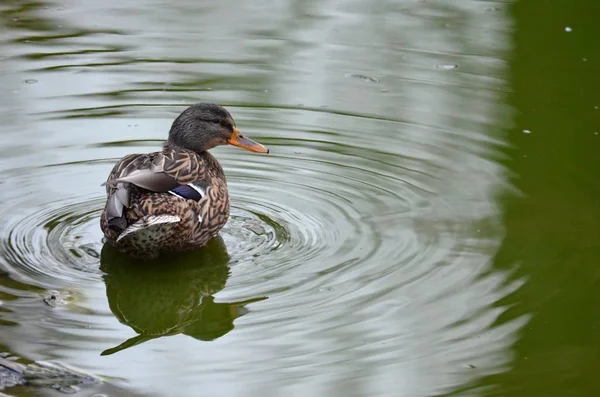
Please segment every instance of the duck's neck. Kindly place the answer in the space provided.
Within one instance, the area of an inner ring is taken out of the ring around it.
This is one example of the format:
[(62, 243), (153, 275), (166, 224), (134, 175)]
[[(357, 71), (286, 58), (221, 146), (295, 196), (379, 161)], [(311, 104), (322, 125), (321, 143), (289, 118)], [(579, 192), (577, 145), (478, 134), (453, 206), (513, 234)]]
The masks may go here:
[(201, 156), (205, 154), (208, 154), (208, 151), (204, 150), (205, 151), (197, 151), (190, 149), (188, 149), (182, 146), (176, 144), (171, 141), (167, 140), (162, 144), (163, 151), (186, 151), (193, 152)]

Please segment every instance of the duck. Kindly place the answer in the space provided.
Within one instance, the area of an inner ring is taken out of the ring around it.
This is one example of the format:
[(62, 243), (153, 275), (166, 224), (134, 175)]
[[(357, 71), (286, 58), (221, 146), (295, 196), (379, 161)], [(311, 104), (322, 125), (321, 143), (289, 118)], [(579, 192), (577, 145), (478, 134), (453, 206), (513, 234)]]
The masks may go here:
[(126, 155), (117, 162), (102, 185), (106, 187), (106, 203), (100, 218), (100, 225), (106, 243), (136, 259), (155, 259), (163, 253), (189, 251), (202, 247), (224, 227), (230, 215), (230, 201), (225, 174), (221, 165), (209, 150), (220, 145), (232, 145), (257, 153), (270, 153), (268, 148), (242, 134), (228, 110), (214, 103), (197, 103), (184, 110), (172, 123), (167, 140), (163, 143), (161, 151), (149, 153)]

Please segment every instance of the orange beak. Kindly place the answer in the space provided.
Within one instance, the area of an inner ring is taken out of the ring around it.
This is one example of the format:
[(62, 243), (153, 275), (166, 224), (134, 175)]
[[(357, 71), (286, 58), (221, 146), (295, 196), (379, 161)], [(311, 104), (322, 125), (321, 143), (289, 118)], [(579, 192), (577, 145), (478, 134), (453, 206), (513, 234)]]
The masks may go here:
[(236, 146), (243, 148), (252, 152), (261, 153), (269, 153), (269, 149), (262, 145), (242, 135), (238, 129), (235, 126), (233, 129), (233, 133), (231, 138), (226, 142), (231, 145)]

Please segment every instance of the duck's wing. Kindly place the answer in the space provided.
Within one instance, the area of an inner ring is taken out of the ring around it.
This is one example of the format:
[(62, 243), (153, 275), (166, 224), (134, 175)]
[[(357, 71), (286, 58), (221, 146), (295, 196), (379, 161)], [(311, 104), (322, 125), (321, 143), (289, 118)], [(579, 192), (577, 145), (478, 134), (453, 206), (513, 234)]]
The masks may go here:
[(124, 207), (129, 207), (130, 190), (131, 185), (154, 192), (170, 192), (178, 196), (198, 200), (202, 198), (204, 191), (200, 183), (206, 179), (208, 170), (206, 162), (196, 154), (188, 151), (168, 150), (168, 151), (145, 154), (133, 154), (126, 156), (116, 164), (105, 183), (107, 191), (106, 217), (109, 225), (113, 225), (123, 229), (128, 226), (123, 216)]
[(145, 189), (156, 192), (165, 192), (179, 185), (186, 185), (202, 179), (207, 172), (207, 164), (195, 152), (170, 150), (165, 152), (158, 152), (147, 154), (134, 154), (126, 156), (113, 168), (107, 180), (103, 185), (107, 185), (107, 193), (119, 183), (130, 183)]

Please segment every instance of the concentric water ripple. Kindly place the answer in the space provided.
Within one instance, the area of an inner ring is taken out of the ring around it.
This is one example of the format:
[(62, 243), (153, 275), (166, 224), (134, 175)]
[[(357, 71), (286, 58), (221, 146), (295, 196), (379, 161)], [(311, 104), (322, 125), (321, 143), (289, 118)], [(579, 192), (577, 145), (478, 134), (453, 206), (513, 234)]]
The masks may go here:
[[(96, 184), (97, 193), (89, 198), (64, 196), (62, 192), (56, 192), (54, 196), (63, 196), (60, 200), (50, 194), (32, 194), (17, 200), (19, 191), (11, 191), (18, 194), (6, 200), (16, 206), (4, 206), (1, 213), (8, 221), (1, 226), (2, 237), (0, 241), (3, 261), (10, 270), (14, 277), (26, 279), (50, 288), (65, 285), (78, 285), (82, 283), (97, 283), (102, 273), (99, 269), (100, 255), (102, 247), (102, 237), (99, 228), (99, 217), (105, 203), (103, 188)], [(253, 212), (240, 207), (236, 202), (232, 207), (231, 217), (224, 235), (232, 249), (241, 257), (257, 256), (276, 249), (289, 240), (289, 232), (275, 220), (269, 218), (269, 213), (260, 213), (261, 207)], [(12, 170), (12, 172), (27, 174), (27, 186), (41, 186), (44, 180), (56, 174), (61, 174), (66, 179), (73, 177), (77, 178), (77, 168), (80, 164), (65, 164), (39, 168), (35, 170)], [(97, 169), (106, 171), (118, 159), (112, 159), (93, 162)], [(73, 189), (77, 190), (78, 186), (66, 185), (65, 190)], [(8, 193), (14, 187), (8, 181)], [(88, 190), (93, 190), (93, 183)], [(23, 204), (31, 204), (29, 208)], [(103, 181), (99, 179), (91, 182)]]
[(10, 228), (10, 232), (2, 243), (5, 257), (13, 266), (17, 266), (30, 277), (38, 280), (51, 279), (55, 278), (59, 280), (76, 282), (83, 281), (97, 281), (99, 252), (97, 242), (90, 240), (91, 230), (97, 223), (99, 199), (92, 199), (86, 201), (69, 204), (63, 201), (47, 203), (40, 211), (27, 215), (15, 224), (8, 223), (6, 226)]

